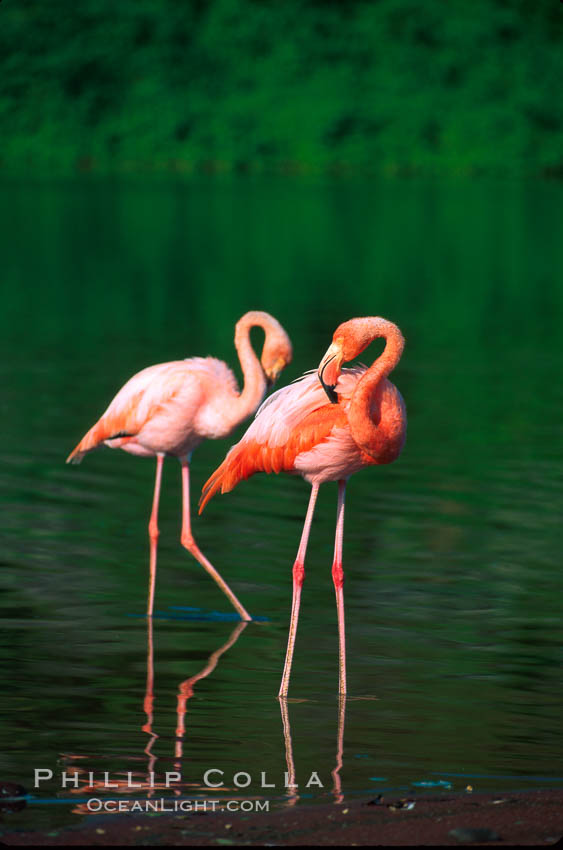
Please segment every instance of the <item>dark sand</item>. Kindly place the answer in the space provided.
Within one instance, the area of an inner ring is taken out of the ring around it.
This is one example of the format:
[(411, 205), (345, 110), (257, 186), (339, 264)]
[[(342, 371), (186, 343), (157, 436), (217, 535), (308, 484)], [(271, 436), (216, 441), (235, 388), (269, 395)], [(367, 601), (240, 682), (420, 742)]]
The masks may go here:
[[(409, 808), (396, 797), (348, 802), (343, 804), (303, 805), (247, 814), (222, 812), (150, 815), (140, 814), (95, 815), (77, 825), (60, 829), (55, 833), (22, 830), (10, 831), (8, 817), (4, 819), (1, 828), (0, 843), (13, 846), (114, 845), (248, 845), (263, 846), (374, 845), (393, 846), (485, 844), (543, 846), (560, 842), (563, 834), (563, 789), (490, 794), (472, 793), (416, 796), (414, 808)], [(451, 834), (450, 830), (470, 830), (466, 833)], [(488, 833), (470, 832), (487, 829)]]

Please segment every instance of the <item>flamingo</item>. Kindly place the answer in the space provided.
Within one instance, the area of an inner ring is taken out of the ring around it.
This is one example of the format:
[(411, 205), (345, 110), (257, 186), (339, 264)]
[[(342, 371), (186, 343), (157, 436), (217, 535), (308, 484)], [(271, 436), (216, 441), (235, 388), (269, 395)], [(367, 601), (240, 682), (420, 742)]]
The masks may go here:
[[(204, 485), (200, 505), (200, 513), (216, 491), (229, 492), (241, 481), (260, 471), (301, 475), (312, 487), (302, 535), (293, 569), (293, 597), (287, 649), (279, 697), (287, 698), (299, 612), (301, 591), (305, 576), (305, 556), (319, 485), (329, 481), (338, 481), (337, 519), (332, 574), (336, 597), (339, 638), (339, 693), (346, 694), (346, 666), (342, 550), (346, 482), (350, 475), (366, 466), (391, 463), (400, 455), (406, 436), (406, 409), (400, 393), (387, 377), (399, 362), (404, 346), (403, 336), (396, 324), (379, 317), (364, 317), (343, 322), (334, 332), (333, 339), (316, 372), (308, 373), (292, 384), (277, 391), (262, 404), (254, 420), (239, 443), (232, 447), (223, 462)], [(364, 366), (342, 369), (342, 364), (356, 358), (375, 339), (381, 337), (386, 341), (384, 350), (369, 369)]]
[[(216, 439), (228, 436), (242, 421), (255, 412), (264, 397), (267, 386), (273, 383), (292, 358), (292, 347), (289, 337), (280, 323), (265, 311), (249, 311), (237, 322), (235, 330), (235, 345), (244, 377), (244, 389), (239, 392), (235, 376), (224, 362), (211, 357), (197, 357), (149, 366), (136, 374), (121, 388), (103, 415), (82, 439), (67, 459), (67, 463), (80, 463), (85, 454), (104, 444), (112, 448), (120, 448), (134, 455), (156, 457), (156, 472), (152, 508), (149, 524), (150, 550), (150, 575), (147, 615), (152, 617), (156, 574), (156, 555), (158, 536), (158, 511), (164, 456), (175, 456), (180, 459), (182, 479), (182, 519), (181, 542), (212, 577), (227, 596), (243, 620), (249, 621), (251, 617), (224, 580), (197, 546), (191, 528), (189, 481), (189, 466), (192, 452), (205, 438)], [(260, 362), (250, 343), (251, 327), (260, 327), (266, 332)]]

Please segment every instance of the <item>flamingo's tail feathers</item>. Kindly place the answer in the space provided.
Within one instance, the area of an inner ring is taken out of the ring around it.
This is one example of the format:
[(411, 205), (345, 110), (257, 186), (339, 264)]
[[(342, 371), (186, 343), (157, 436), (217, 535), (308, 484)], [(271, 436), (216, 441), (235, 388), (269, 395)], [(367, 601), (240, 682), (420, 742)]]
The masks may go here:
[(247, 479), (256, 473), (261, 471), (278, 473), (283, 467), (283, 448), (273, 451), (250, 440), (244, 440), (231, 449), (223, 462), (211, 476), (203, 487), (199, 505), (199, 513), (201, 514), (207, 503), (219, 490), (223, 493), (229, 492), (235, 488), (239, 482)]
[(78, 445), (66, 459), (66, 463), (76, 464), (80, 464), (86, 452), (80, 451)]
[(100, 421), (90, 429), (68, 457), (65, 463), (79, 464), (87, 453), (97, 448), (106, 441), (131, 438), (134, 434), (122, 430), (112, 433), (115, 429), (108, 429), (105, 422)]
[(199, 514), (201, 514), (208, 502), (215, 494), (219, 490), (223, 493), (229, 492), (242, 480), (248, 477), (253, 473), (244, 474), (241, 462), (244, 456), (244, 451), (237, 445), (231, 449), (222, 463), (209, 478), (203, 487), (199, 505)]
[(201, 515), (207, 504), (221, 486), (221, 482), (222, 464), (210, 477), (203, 486), (201, 495), (199, 501), (198, 514)]
[(219, 489), (223, 493), (230, 491), (236, 484), (229, 487), (225, 486), (225, 481), (228, 464), (228, 456), (219, 467), (215, 471), (206, 482), (203, 487), (199, 503), (199, 509), (198, 513), (201, 514), (207, 504)]
[(87, 453), (95, 449), (101, 442), (96, 433), (98, 429), (96, 424), (92, 429), (91, 428), (78, 444), (66, 460), (66, 463), (79, 464)]

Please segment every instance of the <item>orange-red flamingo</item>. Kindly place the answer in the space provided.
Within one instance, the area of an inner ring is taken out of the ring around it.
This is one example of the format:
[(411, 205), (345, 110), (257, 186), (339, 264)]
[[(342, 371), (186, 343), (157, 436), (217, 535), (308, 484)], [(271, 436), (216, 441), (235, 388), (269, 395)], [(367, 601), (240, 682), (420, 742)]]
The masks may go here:
[[(191, 531), (189, 483), (189, 463), (193, 450), (206, 438), (215, 439), (228, 436), (245, 419), (255, 411), (264, 397), (267, 388), (291, 360), (292, 348), (289, 337), (279, 322), (265, 311), (250, 311), (236, 323), (235, 344), (244, 377), (244, 389), (239, 392), (235, 376), (225, 363), (217, 359), (197, 357), (150, 366), (135, 375), (122, 387), (98, 422), (89, 430), (66, 461), (79, 464), (85, 454), (104, 444), (136, 455), (157, 457), (155, 485), (148, 531), (151, 543), (149, 588), (147, 614), (152, 616), (156, 571), (156, 555), (159, 532), (157, 518), (164, 456), (175, 456), (181, 461), (183, 497), (181, 543), (202, 565), (227, 596), (243, 620), (251, 620), (250, 616), (227, 584), (197, 546)], [(261, 327), (266, 333), (260, 361), (249, 342), (251, 327)]]
[[(224, 461), (204, 485), (199, 512), (217, 491), (229, 492), (241, 481), (260, 471), (278, 473), (282, 471), (300, 475), (313, 485), (301, 540), (293, 569), (293, 598), (287, 650), (279, 697), (287, 697), (298, 619), (301, 591), (305, 575), (304, 561), (315, 504), (320, 483), (338, 480), (338, 501), (334, 556), (332, 573), (336, 596), (339, 634), (339, 691), (346, 694), (345, 641), (342, 554), (345, 490), (348, 477), (365, 466), (391, 463), (400, 455), (406, 437), (406, 409), (400, 393), (387, 377), (400, 360), (404, 345), (403, 335), (395, 324), (379, 317), (351, 319), (340, 325), (333, 335), (333, 342), (322, 359), (317, 373), (307, 374), (293, 384), (274, 393), (260, 408), (255, 419), (239, 443), (232, 447)], [(375, 339), (381, 337), (387, 341), (384, 350), (369, 369), (364, 366), (342, 369), (342, 364), (356, 358)]]

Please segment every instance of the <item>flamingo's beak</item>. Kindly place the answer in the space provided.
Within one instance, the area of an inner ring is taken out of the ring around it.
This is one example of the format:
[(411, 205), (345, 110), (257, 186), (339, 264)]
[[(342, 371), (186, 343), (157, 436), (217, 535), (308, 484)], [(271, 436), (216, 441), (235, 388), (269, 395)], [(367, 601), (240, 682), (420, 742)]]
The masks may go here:
[(342, 347), (338, 342), (333, 342), (322, 359), (318, 369), (318, 375), (320, 382), (328, 397), (331, 403), (335, 404), (338, 403), (338, 397), (335, 388), (340, 374), (343, 361), (343, 354)]
[(272, 366), (264, 370), (266, 378), (268, 388), (274, 385), (279, 375), (283, 370), (287, 364), (287, 362), (283, 357), (279, 357)]

